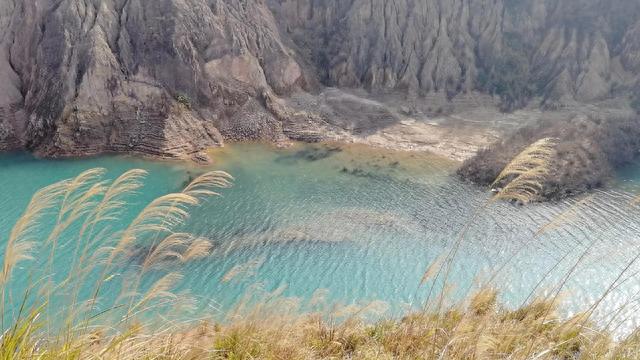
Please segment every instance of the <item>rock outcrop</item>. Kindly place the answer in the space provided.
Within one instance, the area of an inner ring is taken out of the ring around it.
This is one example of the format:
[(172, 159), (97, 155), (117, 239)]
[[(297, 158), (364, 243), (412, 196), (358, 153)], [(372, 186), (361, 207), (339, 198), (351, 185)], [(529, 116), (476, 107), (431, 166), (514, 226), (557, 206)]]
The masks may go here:
[(615, 169), (628, 164), (637, 158), (640, 148), (640, 117), (628, 117), (618, 118), (611, 116), (604, 118), (581, 115), (571, 115), (564, 119), (548, 118), (535, 124), (521, 128), (487, 148), (482, 150), (474, 157), (464, 162), (458, 171), (460, 176), (482, 186), (492, 184), (498, 175), (509, 162), (529, 145), (542, 138), (555, 138), (557, 143), (555, 147), (555, 155), (549, 162), (548, 166), (550, 173), (542, 182), (542, 189), (538, 200), (556, 200), (586, 192), (601, 187), (610, 180)]
[[(0, 107), (10, 114), (1, 118), (1, 128), (13, 138), (20, 137), (27, 147), (48, 155), (87, 154), (108, 151), (129, 151), (171, 156), (191, 153), (222, 142), (220, 131), (244, 137), (259, 137), (272, 131), (274, 120), (258, 100), (258, 94), (266, 89), (282, 95), (304, 84), (303, 71), (282, 41), (269, 9), (260, 1), (157, 0), (65, 0), (59, 1), (11, 0), (0, 5), (2, 39)], [(24, 112), (26, 121), (14, 121), (16, 108)], [(4, 140), (5, 148), (14, 141)]]
[(450, 100), (475, 91), (500, 96), (506, 110), (523, 105), (538, 96), (544, 106), (556, 108), (577, 102), (594, 102), (613, 96), (626, 96), (640, 84), (640, 3), (634, 0), (396, 0), (3, 0), (0, 4), (0, 150), (24, 147), (45, 155), (82, 155), (113, 151), (139, 152), (169, 157), (187, 156), (228, 139), (322, 139), (321, 130), (328, 126), (349, 132), (338, 123), (330, 124), (314, 114), (280, 106), (291, 94), (303, 92), (314, 94), (324, 86), (361, 88), (373, 93), (392, 92), (427, 98), (435, 92)]

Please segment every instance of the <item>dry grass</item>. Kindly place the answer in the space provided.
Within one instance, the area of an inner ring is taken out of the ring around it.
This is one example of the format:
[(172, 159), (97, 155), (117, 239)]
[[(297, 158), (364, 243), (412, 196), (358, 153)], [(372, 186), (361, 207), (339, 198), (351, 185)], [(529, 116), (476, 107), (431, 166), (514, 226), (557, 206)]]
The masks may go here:
[[(640, 357), (640, 337), (637, 332), (615, 343), (607, 332), (594, 330), (589, 317), (602, 299), (572, 318), (560, 318), (555, 311), (562, 285), (547, 298), (534, 298), (515, 309), (507, 309), (498, 304), (498, 292), (486, 286), (463, 301), (448, 306), (445, 290), (428, 299), (423, 311), (409, 312), (404, 317), (370, 321), (372, 317), (381, 319), (387, 305), (379, 302), (360, 305), (337, 306), (327, 303), (325, 293), (320, 291), (304, 305), (299, 299), (282, 297), (284, 287), (268, 294), (254, 289), (227, 314), (226, 320), (219, 323), (208, 321), (178, 322), (170, 313), (193, 302), (188, 295), (173, 291), (181, 279), (180, 266), (210, 254), (211, 241), (174, 231), (188, 216), (191, 208), (218, 194), (216, 189), (231, 186), (232, 177), (222, 172), (212, 172), (199, 177), (182, 192), (163, 196), (151, 202), (128, 224), (117, 227), (128, 197), (138, 190), (146, 173), (138, 169), (128, 172), (112, 182), (103, 179), (104, 170), (96, 169), (43, 189), (36, 194), (10, 234), (4, 256), (2, 282), (3, 333), (0, 345), (0, 360), (19, 359), (522, 359), (633, 359)], [(527, 149), (505, 168), (496, 181), (502, 189), (483, 208), (496, 199), (516, 200), (524, 203), (534, 200), (540, 190), (540, 177), (547, 175), (547, 159), (553, 155), (554, 141), (545, 138)], [(36, 266), (17, 266), (26, 261), (45, 266), (44, 272), (51, 271), (57, 246), (69, 246), (75, 252), (64, 281), (54, 283), (48, 279), (34, 283), (17, 300), (8, 294), (13, 274)], [(446, 280), (457, 249), (472, 221), (468, 222), (448, 254), (444, 254), (426, 270), (420, 285), (435, 284), (438, 278)], [(224, 278), (224, 282), (254, 271), (264, 259), (254, 259), (233, 269)], [(573, 215), (576, 209), (570, 209), (565, 216), (542, 229), (540, 233), (554, 230)], [(106, 288), (121, 292), (115, 301), (105, 300)], [(66, 299), (64, 310), (56, 312), (51, 303)], [(153, 313), (156, 321), (144, 322), (146, 313)], [(134, 269), (124, 272), (132, 260), (136, 259)]]
[(349, 308), (346, 315), (335, 317), (345, 308), (335, 309), (330, 313), (299, 313), (299, 302), (289, 299), (253, 304), (253, 311), (237, 313), (223, 325), (204, 321), (184, 327), (175, 327), (155, 332), (135, 326), (117, 336), (106, 336), (96, 333), (84, 339), (77, 338), (60, 349), (49, 349), (53, 358), (71, 358), (69, 348), (75, 348), (73, 355), (79, 358), (138, 359), (426, 359), (636, 359), (639, 345), (634, 335), (617, 344), (605, 333), (598, 332), (583, 324), (584, 316), (580, 315), (567, 319), (559, 319), (554, 313), (555, 305), (548, 301), (537, 300), (517, 310), (506, 310), (496, 303), (496, 291), (482, 290), (469, 298), (466, 303), (449, 309), (439, 314), (419, 312), (410, 314), (398, 320), (382, 320), (372, 324), (361, 320), (362, 311), (368, 307)]
[(491, 185), (493, 188), (499, 187), (494, 199), (513, 200), (518, 201), (522, 203), (526, 203), (537, 199), (543, 190), (544, 182), (550, 173), (550, 164), (555, 154), (555, 139), (549, 138), (542, 138), (526, 148), (519, 154), (504, 168)]
[[(146, 174), (143, 170), (130, 170), (112, 182), (104, 179), (105, 169), (91, 169), (74, 178), (57, 183), (38, 191), (10, 233), (4, 252), (1, 280), (2, 290), (1, 308), (3, 332), (0, 358), (61, 357), (74, 358), (92, 348), (97, 332), (112, 335), (111, 346), (130, 338), (137, 321), (146, 313), (164, 308), (173, 310), (180, 304), (189, 302), (185, 294), (173, 294), (174, 285), (182, 278), (178, 268), (183, 264), (208, 255), (211, 248), (210, 241), (174, 231), (188, 216), (190, 208), (218, 194), (213, 190), (231, 186), (231, 176), (223, 172), (211, 172), (198, 177), (182, 192), (163, 196), (151, 202), (126, 226), (120, 225), (120, 218), (128, 203), (126, 199), (139, 189)], [(73, 250), (71, 264), (66, 269), (52, 268), (59, 247)], [(11, 292), (11, 281), (16, 269), (21, 269), (20, 282), (29, 281), (26, 290), (16, 298)], [(108, 300), (104, 295), (104, 287), (121, 292), (116, 301)], [(139, 259), (139, 267), (126, 266), (135, 258)], [(27, 260), (31, 260), (31, 266), (19, 266)], [(55, 309), (61, 302), (67, 306)], [(42, 349), (42, 343), (45, 339), (47, 346)], [(102, 324), (97, 320), (110, 319)], [(31, 284), (32, 279), (42, 279)], [(150, 285), (143, 285), (156, 278)], [(106, 354), (111, 350), (102, 349)], [(55, 350), (57, 355), (49, 355)]]

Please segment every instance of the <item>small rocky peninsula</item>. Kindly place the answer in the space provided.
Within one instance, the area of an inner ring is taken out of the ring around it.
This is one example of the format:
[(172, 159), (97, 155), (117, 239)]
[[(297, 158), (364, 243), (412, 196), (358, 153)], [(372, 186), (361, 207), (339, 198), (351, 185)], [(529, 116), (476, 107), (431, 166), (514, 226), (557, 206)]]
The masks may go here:
[(634, 161), (638, 156), (640, 149), (640, 118), (636, 116), (617, 118), (610, 115), (606, 117), (579, 115), (560, 121), (548, 118), (521, 128), (488, 147), (481, 150), (473, 157), (464, 162), (457, 172), (458, 176), (483, 186), (489, 186), (509, 161), (534, 141), (544, 138), (555, 138), (557, 142), (556, 147), (556, 155), (549, 164), (550, 172), (543, 184), (539, 200), (557, 200), (589, 191), (604, 186), (611, 178), (615, 170)]

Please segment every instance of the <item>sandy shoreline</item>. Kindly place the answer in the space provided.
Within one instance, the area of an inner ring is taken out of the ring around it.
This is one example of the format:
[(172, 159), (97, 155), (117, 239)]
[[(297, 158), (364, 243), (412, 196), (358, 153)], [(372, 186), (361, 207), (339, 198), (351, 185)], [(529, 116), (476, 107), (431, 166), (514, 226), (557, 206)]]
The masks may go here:
[(628, 115), (629, 110), (616, 100), (595, 104), (569, 104), (558, 110), (541, 110), (539, 100), (532, 101), (529, 107), (509, 113), (502, 112), (497, 104), (497, 99), (485, 94), (473, 93), (463, 94), (448, 100), (444, 94), (433, 94), (427, 97), (400, 96), (394, 93), (373, 95), (362, 91), (328, 88), (318, 95), (296, 94), (289, 98), (275, 101), (277, 110), (282, 116), (285, 129), (289, 120), (297, 123), (292, 132), (295, 137), (298, 131), (303, 134), (321, 135), (325, 140), (348, 143), (357, 143), (394, 150), (413, 151), (425, 151), (461, 162), (474, 156), (479, 150), (487, 147), (519, 128), (536, 123), (543, 119), (550, 119), (554, 121), (565, 121), (576, 116), (615, 116)]
[(397, 151), (407, 151), (428, 152), (454, 161), (461, 162), (475, 155), (479, 149), (490, 144), (498, 138), (497, 134), (481, 133), (472, 134), (466, 133), (460, 133), (435, 125), (410, 120), (406, 120), (370, 135), (335, 135), (334, 141), (341, 143), (353, 143)]

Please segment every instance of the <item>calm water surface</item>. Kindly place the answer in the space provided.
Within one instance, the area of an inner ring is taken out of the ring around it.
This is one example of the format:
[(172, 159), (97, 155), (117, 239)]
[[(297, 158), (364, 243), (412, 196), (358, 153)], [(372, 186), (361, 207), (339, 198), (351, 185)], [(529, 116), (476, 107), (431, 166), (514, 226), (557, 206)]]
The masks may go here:
[[(221, 314), (238, 302), (249, 290), (258, 287), (265, 291), (284, 290), (282, 295), (309, 300), (318, 289), (325, 289), (330, 302), (349, 304), (380, 300), (389, 304), (391, 314), (409, 306), (419, 306), (425, 299), (429, 286), (419, 286), (424, 270), (451, 247), (465, 223), (472, 223), (460, 247), (449, 280), (454, 298), (488, 281), (501, 291), (501, 301), (510, 306), (520, 305), (535, 288), (537, 293), (548, 292), (570, 272), (571, 278), (564, 287), (563, 310), (567, 315), (596, 301), (639, 251), (640, 211), (630, 204), (640, 185), (640, 167), (632, 167), (620, 173), (612, 188), (587, 197), (556, 204), (540, 204), (523, 207), (502, 203), (487, 203), (490, 194), (458, 181), (452, 174), (457, 164), (426, 154), (393, 152), (357, 146), (297, 145), (289, 149), (276, 149), (267, 145), (241, 144), (213, 151), (214, 168), (228, 171), (236, 178), (235, 186), (194, 211), (185, 227), (187, 231), (210, 238), (214, 245), (214, 254), (187, 267), (181, 288), (197, 296), (206, 307)], [(86, 169), (100, 167), (108, 168), (108, 177), (113, 178), (132, 168), (144, 168), (150, 173), (145, 186), (128, 208), (122, 220), (124, 225), (147, 203), (157, 196), (180, 190), (188, 180), (205, 170), (185, 164), (146, 161), (129, 157), (113, 156), (79, 160), (38, 160), (24, 154), (0, 155), (0, 238), (4, 244), (9, 230), (36, 190), (55, 181), (71, 177)], [(624, 305), (628, 309), (617, 314), (620, 320), (627, 319), (621, 329), (636, 325), (640, 317), (635, 315), (640, 297), (639, 267), (634, 264), (596, 311), (598, 319), (605, 318)], [(67, 267), (71, 249), (63, 247), (57, 254), (54, 266)], [(27, 281), (18, 271), (14, 281), (17, 290)], [(544, 226), (559, 216), (564, 220), (556, 226)], [(572, 206), (578, 211), (564, 212)]]

